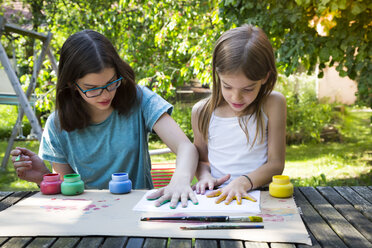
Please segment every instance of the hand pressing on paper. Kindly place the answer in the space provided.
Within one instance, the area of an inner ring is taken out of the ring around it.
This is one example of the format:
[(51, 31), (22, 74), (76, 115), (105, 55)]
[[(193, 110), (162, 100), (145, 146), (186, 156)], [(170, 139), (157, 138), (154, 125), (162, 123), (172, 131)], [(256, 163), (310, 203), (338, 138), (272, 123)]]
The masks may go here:
[(246, 179), (242, 177), (238, 177), (232, 181), (226, 186), (222, 188), (209, 192), (206, 196), (209, 197), (218, 197), (215, 202), (218, 204), (223, 201), (225, 201), (225, 204), (228, 205), (234, 200), (236, 200), (238, 205), (241, 205), (243, 199), (252, 200), (250, 201), (256, 202), (257, 200), (253, 197), (247, 193), (249, 186), (247, 187), (246, 183)]

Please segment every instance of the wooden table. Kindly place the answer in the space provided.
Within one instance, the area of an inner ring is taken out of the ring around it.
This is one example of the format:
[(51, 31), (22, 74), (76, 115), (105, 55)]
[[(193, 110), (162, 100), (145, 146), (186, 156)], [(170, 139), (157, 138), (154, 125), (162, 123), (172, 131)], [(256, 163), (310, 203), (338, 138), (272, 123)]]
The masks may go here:
[[(302, 211), (301, 215), (311, 237), (313, 243), (313, 247), (372, 247), (372, 186), (356, 186), (348, 187), (303, 187), (295, 188), (295, 200), (297, 205)], [(306, 245), (281, 243), (250, 242), (235, 240), (180, 239), (170, 238), (146, 238), (145, 232), (143, 237), (114, 237), (106, 236), (72, 237), (0, 237), (0, 247), (87, 247), (91, 248), (96, 247), (152, 247), (156, 248), (167, 247), (179, 247), (222, 248), (226, 247), (231, 248), (265, 247), (269, 248), (300, 247), (310, 247)], [(0, 212), (11, 206), (35, 193), (36, 192), (0, 192)]]

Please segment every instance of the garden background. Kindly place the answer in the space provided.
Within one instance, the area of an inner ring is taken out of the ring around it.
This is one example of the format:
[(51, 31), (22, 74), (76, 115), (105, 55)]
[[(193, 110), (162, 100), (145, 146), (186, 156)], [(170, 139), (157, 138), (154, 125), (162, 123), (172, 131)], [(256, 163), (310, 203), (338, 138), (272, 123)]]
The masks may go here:
[[(176, 92), (180, 87), (193, 86), (208, 88), (211, 82), (211, 56), (214, 43), (222, 32), (245, 23), (259, 26), (267, 33), (274, 48), (280, 75), (276, 89), (285, 95), (287, 102), (287, 145), (285, 174), (289, 175), (296, 186), (341, 185), (372, 185), (372, 137), (371, 133), (372, 75), (371, 15), (372, 3), (360, 0), (351, 1), (341, 0), (334, 1), (286, 0), (242, 1), (238, 0), (210, 1), (159, 1), (93, 0), (89, 1), (73, 0), (32, 0), (13, 1), (1, 0), (0, 14), (9, 22), (38, 32), (54, 34), (51, 46), (57, 61), (59, 57), (58, 51), (67, 37), (78, 30), (91, 29), (101, 32), (111, 40), (120, 54), (135, 70), (138, 83), (147, 86), (175, 105), (174, 117), (189, 138), (193, 139), (190, 121), (190, 110), (196, 100), (180, 101)], [(340, 75), (349, 77), (358, 83), (357, 103), (352, 106), (345, 106), (338, 103), (327, 103), (327, 99), (317, 99), (315, 88), (316, 77), (322, 77), (325, 66), (335, 66)], [(0, 39), (10, 58), (16, 57), (17, 70), (22, 86), (26, 89), (31, 79), (34, 51), (40, 51), (41, 44), (25, 36), (4, 34)], [(43, 127), (47, 117), (54, 109), (56, 74), (52, 71), (50, 62), (45, 60), (37, 81), (35, 111)], [(4, 156), (8, 139), (17, 117), (17, 106), (0, 105), (0, 157)], [(10, 162), (6, 169), (0, 172), (0, 190), (28, 190), (37, 189), (36, 185), (18, 180)], [(174, 153), (151, 157), (153, 162), (175, 162)], [(17, 141), (16, 145), (38, 151), (39, 141)], [(165, 147), (154, 134), (150, 139), (150, 149)], [(31, 129), (28, 119), (23, 118), (23, 135), (28, 135)], [(332, 135), (326, 131), (333, 130)]]

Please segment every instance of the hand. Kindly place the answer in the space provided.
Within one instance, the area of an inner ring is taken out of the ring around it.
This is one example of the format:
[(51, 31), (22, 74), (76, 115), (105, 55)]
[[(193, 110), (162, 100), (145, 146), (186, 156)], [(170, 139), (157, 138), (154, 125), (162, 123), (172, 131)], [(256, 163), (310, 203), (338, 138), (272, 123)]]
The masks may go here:
[(209, 191), (214, 189), (214, 187), (219, 186), (226, 182), (226, 181), (230, 179), (230, 174), (228, 174), (222, 177), (217, 179), (213, 177), (209, 174), (200, 179), (197, 183), (193, 188), (195, 190), (197, 194), (205, 194), (205, 191), (208, 186)]
[(215, 202), (217, 204), (225, 200), (225, 204), (228, 205), (230, 204), (232, 200), (236, 200), (238, 205), (241, 205), (242, 199), (247, 199), (255, 202), (256, 200), (246, 192), (251, 188), (251, 187), (249, 183), (247, 185), (247, 181), (246, 179), (242, 177), (238, 177), (232, 181), (225, 187), (213, 191), (208, 193), (206, 197), (218, 197)]
[(17, 147), (17, 148), (11, 151), (13, 165), (17, 173), (17, 176), (21, 179), (39, 184), (41, 183), (44, 174), (50, 173), (49, 169), (45, 165), (42, 159), (38, 155), (31, 151), (25, 148), (21, 148)]
[(183, 181), (172, 178), (171, 182), (165, 187), (160, 188), (155, 192), (147, 196), (147, 200), (152, 200), (156, 199), (155, 206), (158, 207), (165, 203), (170, 202), (170, 208), (175, 209), (179, 201), (181, 201), (182, 207), (187, 207), (187, 203), (189, 199), (194, 203), (192, 204), (198, 204), (198, 201), (191, 187), (190, 188), (190, 183), (186, 182), (181, 182)]

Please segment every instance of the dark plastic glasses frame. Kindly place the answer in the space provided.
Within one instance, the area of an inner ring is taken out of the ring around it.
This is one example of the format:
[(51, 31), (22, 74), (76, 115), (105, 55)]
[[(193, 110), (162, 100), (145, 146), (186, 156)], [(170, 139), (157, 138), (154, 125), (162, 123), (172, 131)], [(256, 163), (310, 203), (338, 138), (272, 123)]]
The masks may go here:
[[(84, 90), (75, 82), (74, 82), (81, 92), (88, 98), (92, 98), (97, 97), (101, 95), (105, 89), (109, 92), (110, 92), (118, 88), (121, 84), (121, 82), (113, 89), (109, 90), (108, 87), (113, 84), (123, 79), (122, 75), (121, 77), (120, 75), (119, 79), (115, 80), (112, 82), (111, 82), (105, 86), (94, 88), (86, 90)], [(86, 93), (90, 91), (96, 90), (100, 89), (101, 89), (101, 91), (98, 95), (92, 96), (88, 96)]]

